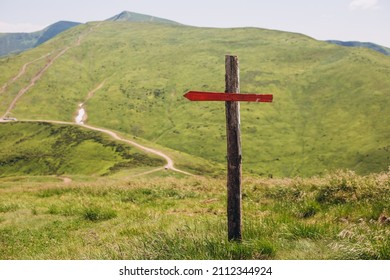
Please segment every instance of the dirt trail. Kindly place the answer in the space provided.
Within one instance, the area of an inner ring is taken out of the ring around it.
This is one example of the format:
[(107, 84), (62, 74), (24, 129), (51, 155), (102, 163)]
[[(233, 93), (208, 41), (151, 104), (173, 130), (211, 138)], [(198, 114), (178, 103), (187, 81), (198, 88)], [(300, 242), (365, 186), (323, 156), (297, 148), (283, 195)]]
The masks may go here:
[[(154, 154), (161, 157), (165, 159), (167, 163), (163, 168), (168, 169), (183, 174), (192, 176), (193, 174), (183, 171), (174, 167), (174, 162), (169, 156), (158, 150), (146, 147), (140, 144), (130, 140), (123, 138), (119, 136), (114, 132), (110, 130), (101, 128), (99, 128), (84, 124), (82, 126), (92, 130), (102, 132), (109, 135), (113, 138), (129, 144), (135, 147), (148, 153)], [(154, 170), (158, 172), (159, 169)]]
[[(7, 117), (11, 111), (15, 106), (17, 102), (29, 89), (35, 85), (35, 84), (50, 67), (55, 61), (67, 52), (70, 48), (80, 45), (83, 38), (89, 34), (94, 30), (94, 26), (91, 26), (85, 33), (81, 33), (78, 37), (74, 44), (63, 49), (53, 58), (48, 61), (45, 66), (36, 73), (34, 77), (30, 80), (29, 84), (21, 89), (11, 103), (4, 114), (0, 119), (3, 119)], [(30, 62), (26, 63), (22, 68), (18, 75), (13, 78), (11, 82), (4, 84), (0, 90), (0, 94), (4, 92), (8, 86), (14, 82), (22, 76), (26, 71), (27, 66), (32, 63), (38, 60), (51, 55), (49, 54)], [(100, 26), (100, 22), (96, 27)]]
[(135, 176), (139, 176), (148, 174), (159, 171), (165, 168), (173, 171), (188, 175), (194, 175), (187, 172), (178, 169), (174, 167), (174, 163), (172, 159), (161, 151), (149, 148), (139, 144), (133, 141), (120, 137), (116, 133), (112, 131), (107, 129), (94, 127), (89, 125), (85, 124), (87, 118), (87, 114), (85, 110), (84, 105), (89, 99), (93, 97), (94, 93), (103, 87), (105, 83), (105, 80), (95, 88), (89, 92), (84, 102), (79, 105), (79, 113), (82, 108), (83, 112), (83, 116), (80, 118), (79, 116), (75, 118), (75, 122), (80, 125), (89, 129), (97, 131), (102, 132), (109, 135), (113, 138), (129, 144), (136, 147), (141, 150), (145, 151), (145, 152), (154, 154), (165, 159), (167, 163), (163, 168), (159, 168), (149, 171), (135, 175)]
[(89, 91), (87, 96), (83, 103), (80, 103), (78, 106), (77, 115), (75, 118), (75, 122), (78, 124), (84, 124), (86, 121), (88, 116), (85, 109), (85, 104), (88, 100), (92, 98), (96, 91), (100, 90), (104, 85), (105, 84), (105, 80), (102, 82), (96, 87), (90, 91)]
[[(77, 123), (79, 125), (92, 130), (101, 132), (109, 135), (113, 138), (131, 145), (139, 149), (148, 153), (154, 154), (160, 157), (164, 158), (167, 163), (163, 168), (158, 168), (153, 170), (138, 174), (136, 176), (144, 175), (159, 171), (164, 168), (180, 173), (187, 175), (193, 176), (193, 174), (183, 171), (174, 167), (174, 162), (169, 156), (158, 150), (146, 147), (140, 144), (130, 140), (123, 138), (119, 136), (114, 132), (110, 130), (96, 127), (88, 125), (81, 123)], [(91, 27), (86, 33), (80, 34), (77, 40), (72, 47), (70, 46), (63, 49), (52, 59), (31, 79), (29, 84), (21, 89), (17, 95), (13, 100), (5, 113), (2, 118), (3, 119), (8, 115), (15, 106), (17, 102), (29, 89), (35, 85), (35, 84), (50, 67), (55, 61), (63, 55), (70, 49), (74, 46), (79, 46), (83, 38), (93, 31), (94, 27)], [(14, 77), (11, 83), (15, 81), (21, 77), (25, 72), (28, 65), (32, 63), (37, 60), (35, 60), (25, 64), (22, 68), (18, 75)], [(62, 124), (68, 124), (74, 125), (74, 123), (68, 122), (59, 121), (51, 120), (27, 120), (33, 122), (44, 122)], [(86, 100), (90, 99), (95, 92), (104, 86), (105, 81), (104, 81), (94, 89), (88, 93)], [(0, 93), (4, 91), (9, 84), (5, 84), (1, 89)], [(64, 179), (64, 183), (69, 183), (68, 178)], [(44, 56), (38, 59), (44, 58)], [(101, 23), (96, 26), (98, 27)], [(47, 54), (47, 56), (51, 54)]]
[(96, 91), (100, 90), (104, 85), (105, 84), (105, 80), (102, 82), (95, 88), (89, 92), (88, 93), (87, 97), (85, 101), (83, 103), (87, 102), (90, 98), (92, 98)]
[(67, 47), (60, 52), (52, 59), (50, 59), (48, 63), (41, 69), (39, 71), (30, 81), (28, 85), (22, 88), (18, 93), (9, 106), (2, 118), (4, 118), (9, 114), (16, 104), (19, 99), (32, 87), (35, 85), (35, 84), (49, 68), (57, 59), (67, 52), (70, 48), (71, 47)]
[[(102, 128), (95, 127), (90, 125), (82, 124), (76, 124), (88, 129), (101, 132), (106, 134), (117, 140), (124, 142), (137, 148), (147, 153), (151, 153), (163, 158), (168, 163), (163, 167), (157, 168), (153, 170), (134, 175), (133, 177), (136, 176), (144, 175), (159, 171), (165, 169), (191, 176), (194, 176), (194, 174), (178, 169), (174, 167), (174, 161), (167, 155), (161, 151), (155, 149), (149, 148), (131, 140), (121, 137), (116, 133), (110, 130)], [(69, 122), (60, 121), (52, 120), (22, 120), (29, 122), (44, 122), (58, 124), (75, 125), (75, 123)]]
[(29, 65), (46, 57), (50, 55), (52, 53), (49, 53), (45, 55), (32, 61), (25, 63), (22, 67), (18, 74), (14, 77), (8, 82), (2, 86), (2, 87), (0, 90), (0, 94), (2, 94), (7, 88), (9, 86), (13, 83), (17, 81), (21, 76), (25, 74), (26, 70)]

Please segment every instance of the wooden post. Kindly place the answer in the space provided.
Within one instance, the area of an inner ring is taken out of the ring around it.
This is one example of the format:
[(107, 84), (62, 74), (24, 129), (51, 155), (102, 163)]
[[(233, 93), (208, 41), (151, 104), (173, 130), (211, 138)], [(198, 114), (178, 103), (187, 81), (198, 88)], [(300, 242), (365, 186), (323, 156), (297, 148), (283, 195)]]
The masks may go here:
[(236, 56), (226, 55), (225, 60), (225, 66), (226, 70), (225, 79), (226, 84), (225, 93), (215, 92), (189, 91), (183, 96), (191, 101), (225, 101), (226, 113), (227, 149), (227, 161), (228, 165), (227, 186), (227, 210), (228, 232), (228, 241), (242, 242), (242, 192), (241, 188), (242, 178), (242, 159), (240, 121), (240, 110), (239, 101), (254, 102), (273, 102), (273, 94), (240, 94), (239, 67), (238, 59)]
[[(242, 160), (241, 143), (240, 120), (240, 111), (239, 102), (235, 101), (225, 101), (226, 113), (227, 148), (228, 175), (227, 176), (227, 207), (228, 229), (228, 241), (242, 241), (242, 193), (241, 189), (242, 173)], [(225, 66), (226, 70), (225, 81), (226, 82), (225, 93), (240, 93), (239, 70), (239, 65), (237, 56), (226, 55), (225, 60)]]

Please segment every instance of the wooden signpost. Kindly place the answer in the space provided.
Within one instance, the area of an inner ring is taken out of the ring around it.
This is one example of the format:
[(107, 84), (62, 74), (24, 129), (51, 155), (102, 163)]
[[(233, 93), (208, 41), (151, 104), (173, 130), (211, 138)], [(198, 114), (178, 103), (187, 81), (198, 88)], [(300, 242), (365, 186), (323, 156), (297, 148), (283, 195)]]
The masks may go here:
[(237, 56), (226, 55), (225, 60), (225, 67), (226, 71), (225, 78), (225, 93), (206, 92), (190, 91), (183, 96), (192, 101), (225, 101), (226, 113), (227, 149), (228, 174), (227, 175), (227, 195), (228, 199), (227, 204), (228, 236), (229, 241), (242, 241), (242, 193), (241, 189), (242, 173), (242, 156), (241, 143), (240, 120), (239, 101), (254, 102), (272, 102), (274, 96), (270, 94), (240, 94), (239, 68), (239, 64)]

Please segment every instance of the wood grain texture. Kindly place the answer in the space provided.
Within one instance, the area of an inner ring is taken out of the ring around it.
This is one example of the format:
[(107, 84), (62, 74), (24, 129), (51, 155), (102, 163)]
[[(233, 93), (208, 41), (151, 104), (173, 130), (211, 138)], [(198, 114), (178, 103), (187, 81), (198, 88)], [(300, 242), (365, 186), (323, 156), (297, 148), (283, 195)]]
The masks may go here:
[[(225, 101), (226, 113), (227, 148), (228, 173), (227, 176), (227, 194), (228, 198), (227, 205), (228, 227), (228, 237), (229, 241), (242, 241), (242, 192), (241, 188), (242, 174), (242, 158), (241, 143), (240, 120), (240, 106), (238, 101)], [(235, 56), (226, 55), (225, 60), (226, 73), (225, 78), (226, 86), (225, 90), (226, 94), (231, 93), (240, 93), (239, 68), (238, 58)]]

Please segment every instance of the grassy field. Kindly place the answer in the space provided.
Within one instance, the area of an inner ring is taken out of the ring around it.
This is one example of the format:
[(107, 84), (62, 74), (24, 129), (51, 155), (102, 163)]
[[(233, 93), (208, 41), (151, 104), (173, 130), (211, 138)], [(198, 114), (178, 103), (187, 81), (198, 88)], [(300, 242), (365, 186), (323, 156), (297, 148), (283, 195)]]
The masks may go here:
[(50, 119), (72, 121), (79, 103), (85, 101), (89, 91), (95, 88), (104, 81), (104, 86), (85, 104), (90, 124), (123, 132), (158, 145), (219, 164), (224, 164), (226, 147), (224, 105), (220, 103), (196, 103), (188, 101), (181, 96), (188, 90), (224, 91), (224, 56), (229, 53), (238, 55), (240, 60), (241, 92), (274, 93), (274, 104), (241, 104), (243, 159), (247, 172), (255, 175), (287, 177), (325, 174), (325, 170), (348, 169), (364, 174), (386, 170), (390, 160), (389, 138), (390, 108), (389, 99), (390, 77), (390, 57), (365, 49), (352, 49), (321, 42), (300, 34), (252, 28), (220, 29), (141, 23), (113, 22), (95, 22), (79, 26), (30, 51), (0, 60), (0, 85), (10, 81), (19, 71), (23, 64), (49, 54), (48, 58), (39, 60), (31, 64), (22, 78), (8, 87), (0, 97), (0, 112), (4, 110), (16, 94), (47, 61), (67, 46), (71, 48), (52, 65), (39, 82), (19, 100), (11, 115), (20, 119)]
[[(69, 30), (36, 48), (20, 54), (0, 59), (0, 115), (4, 114), (14, 98), (48, 63), (53, 62), (38, 81), (19, 100), (8, 116), (18, 118), (18, 123), (0, 123), (0, 259), (390, 259), (390, 129), (390, 57), (365, 49), (349, 49), (321, 42), (300, 34), (252, 28), (221, 29), (145, 23), (107, 22), (91, 22)], [(244, 219), (244, 240), (240, 244), (227, 242), (225, 169), (226, 161), (225, 115), (223, 103), (191, 103), (181, 96), (189, 90), (224, 91), (224, 55), (237, 54), (240, 60), (241, 93), (274, 93), (273, 104), (241, 104), (241, 121), (244, 175), (243, 191)], [(103, 134), (75, 125), (62, 125), (22, 120), (44, 120), (73, 121), (81, 101), (88, 115), (88, 124), (113, 130), (123, 137), (162, 151), (174, 159), (176, 167), (200, 176), (189, 176), (165, 170), (142, 176), (138, 175), (165, 165), (161, 159), (143, 153)], [(100, 86), (92, 95), (87, 93)], [(52, 61), (63, 50), (63, 55)]]
[(89, 183), (86, 176), (83, 182), (64, 183), (52, 177), (16, 177), (0, 178), (0, 259), (390, 259), (390, 171), (366, 176), (359, 176), (350, 171), (340, 171), (320, 178), (272, 179), (244, 178), (243, 189), (244, 224), (242, 244), (227, 242), (225, 205), (226, 195), (225, 180), (200, 177), (176, 178), (167, 174), (163, 177), (154, 175), (148, 178), (118, 179), (103, 177), (97, 180), (93, 177)]
[(34, 175), (71, 176), (75, 175), (98, 176), (111, 175), (124, 169), (129, 173), (134, 169), (160, 167), (166, 163), (158, 157), (146, 154), (120, 142), (112, 140), (103, 134), (76, 126), (66, 125), (55, 125), (41, 122), (37, 123), (19, 122), (17, 123), (0, 123), (0, 139), (2, 147), (0, 151), (0, 178), (13, 176)]

